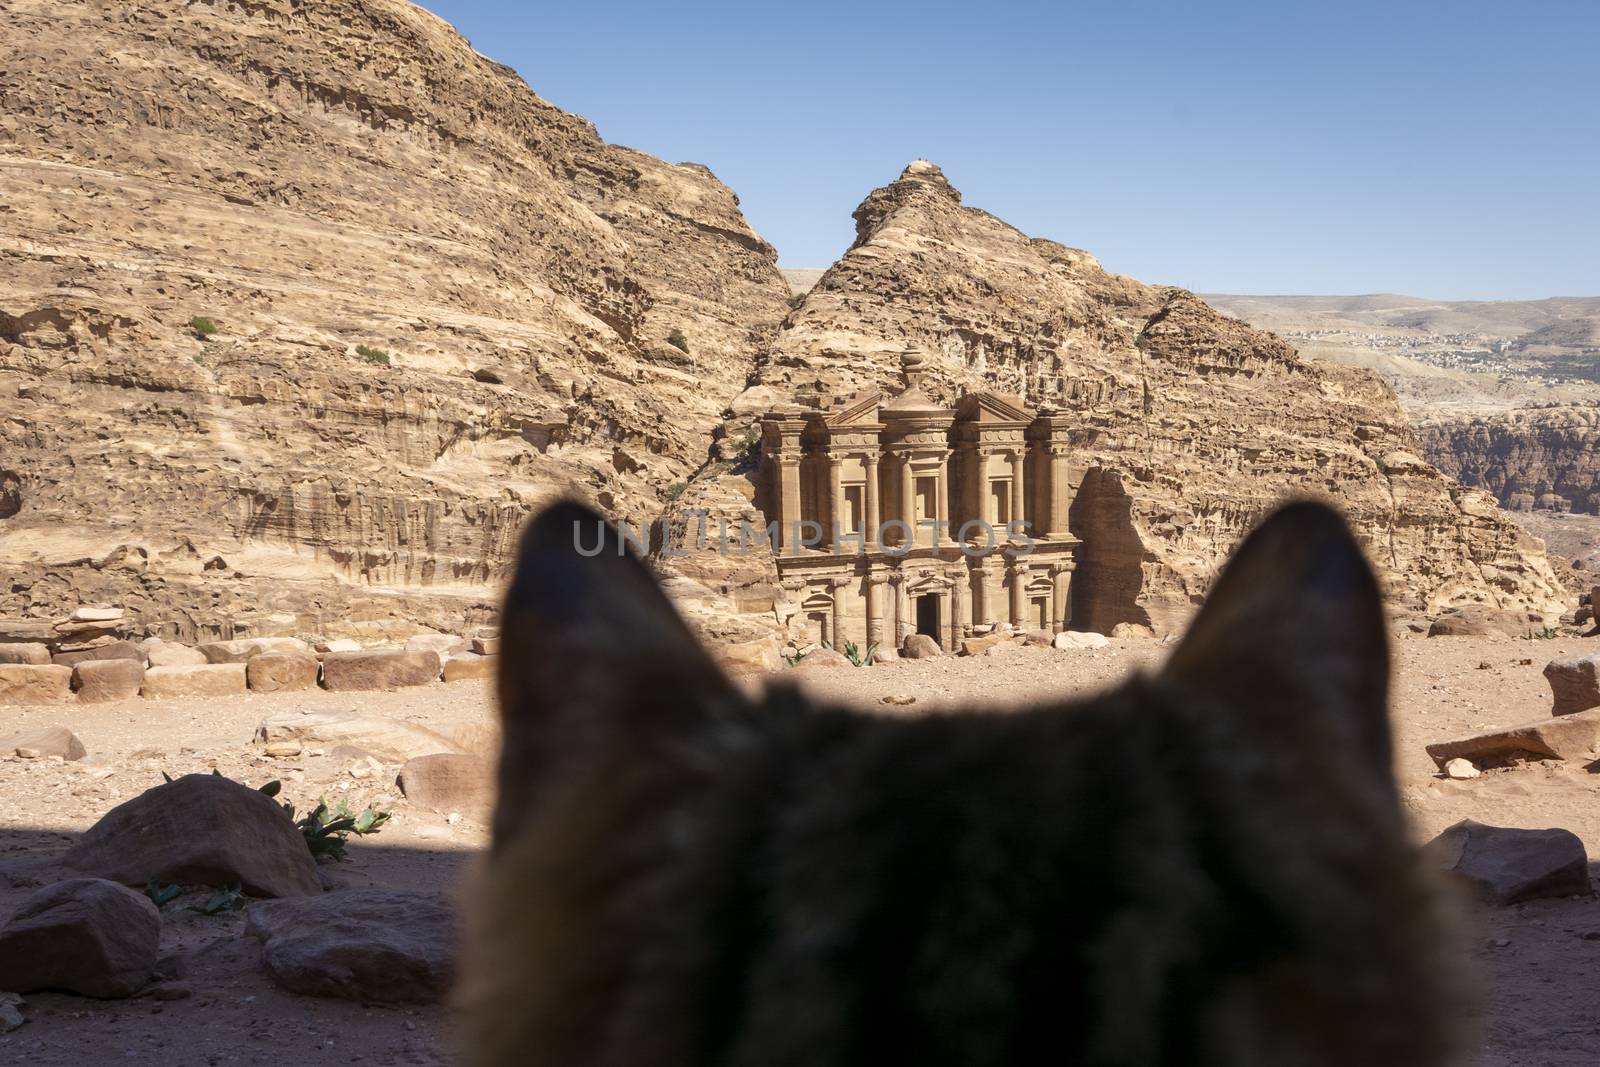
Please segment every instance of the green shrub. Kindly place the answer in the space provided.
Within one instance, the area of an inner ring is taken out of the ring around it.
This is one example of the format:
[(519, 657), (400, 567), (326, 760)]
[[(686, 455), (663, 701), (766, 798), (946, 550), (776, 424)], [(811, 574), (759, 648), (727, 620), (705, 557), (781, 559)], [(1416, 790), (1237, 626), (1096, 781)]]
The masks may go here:
[(664, 495), (665, 499), (669, 501), (675, 500), (683, 494), (687, 489), (687, 483), (681, 481), (673, 483), (665, 490)]
[(357, 356), (369, 364), (389, 366), (391, 362), (390, 354), (383, 350), (372, 348), (362, 344), (357, 344), (355, 351)]
[(689, 354), (689, 346), (687, 338), (679, 328), (674, 327), (669, 334), (667, 338), (667, 343), (677, 348), (685, 354)]
[(797, 293), (792, 295), (788, 299), (788, 306), (791, 310), (799, 308), (804, 301), (806, 293)]
[(207, 317), (197, 316), (190, 319), (188, 325), (196, 338), (200, 340), (206, 340), (219, 330), (218, 323)]

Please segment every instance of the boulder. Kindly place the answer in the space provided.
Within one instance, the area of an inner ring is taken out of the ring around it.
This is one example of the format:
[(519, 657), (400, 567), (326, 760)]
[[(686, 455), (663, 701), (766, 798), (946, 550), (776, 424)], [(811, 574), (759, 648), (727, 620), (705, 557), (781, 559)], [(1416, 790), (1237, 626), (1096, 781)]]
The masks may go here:
[(479, 655), (498, 655), (500, 651), (500, 636), (486, 637), (481, 636), (472, 638), (471, 651)]
[(1121, 622), (1114, 625), (1109, 636), (1115, 639), (1147, 639), (1154, 638), (1155, 634), (1152, 628), (1145, 624), (1130, 622)]
[(147, 661), (150, 667), (186, 666), (204, 665), (209, 662), (203, 653), (197, 649), (183, 644), (158, 641), (151, 641), (146, 646)]
[(936, 640), (930, 636), (918, 633), (909, 635), (905, 638), (901, 650), (901, 655), (908, 659), (917, 659), (937, 657), (943, 654), (942, 650)]
[(1459, 757), (1448, 760), (1442, 769), (1447, 777), (1457, 780), (1468, 780), (1480, 777), (1481, 772), (1473, 763), (1464, 758)]
[(245, 664), (238, 663), (150, 668), (145, 673), (141, 692), (144, 697), (154, 699), (189, 697), (213, 697), (243, 695), (246, 691), (247, 678)]
[(1086, 631), (1072, 631), (1068, 630), (1055, 635), (1052, 643), (1054, 648), (1061, 650), (1090, 649), (1097, 649), (1106, 647), (1109, 643), (1109, 639), (1103, 634)]
[(1034, 629), (1023, 633), (1022, 640), (1025, 647), (1052, 647), (1054, 635), (1050, 630), (1040, 629)]
[(1561, 716), (1600, 706), (1600, 651), (1583, 655), (1560, 657), (1549, 661), (1543, 669), (1543, 674), (1553, 693), (1552, 715)]
[(492, 760), (498, 757), (500, 746), (500, 732), (498, 722), (491, 720), (486, 722), (468, 722), (457, 725), (448, 735), (449, 739), (458, 750)]
[(276, 801), (255, 789), (216, 775), (190, 774), (148, 790), (107, 812), (60, 859), (64, 867), (141, 888), (153, 879), (165, 883), (217, 886), (239, 884), (248, 895), (271, 897), (309, 895), (322, 891), (315, 864), (303, 836)]
[(1427, 633), (1428, 637), (1453, 636), (1499, 636), (1522, 637), (1530, 631), (1531, 625), (1525, 614), (1481, 605), (1469, 605), (1444, 611), (1432, 621)]
[(852, 666), (850, 660), (842, 653), (837, 650), (819, 647), (813, 650), (800, 659), (796, 665), (797, 669), (807, 670), (849, 668)]
[(1589, 760), (1600, 754), (1600, 707), (1590, 710), (1536, 721), (1522, 725), (1483, 733), (1457, 740), (1426, 745), (1426, 752), (1442, 770), (1453, 759), (1464, 759), (1479, 767), (1497, 766), (1528, 760)]
[(247, 685), (253, 691), (266, 692), (295, 691), (317, 688), (320, 663), (316, 656), (308, 653), (284, 653), (270, 652), (251, 657), (246, 666)]
[(125, 640), (117, 640), (91, 648), (78, 651), (67, 651), (59, 652), (52, 657), (52, 663), (62, 666), (74, 666), (83, 662), (99, 660), (120, 659), (135, 660), (142, 664), (145, 660), (145, 653), (136, 643)]
[(326, 654), (323, 661), (323, 686), (330, 691), (360, 691), (383, 690), (430, 684), (439, 680), (441, 671), (439, 656), (434, 651), (364, 651)]
[(295, 739), (306, 745), (333, 746), (343, 744), (356, 746), (386, 760), (399, 763), (420, 756), (461, 751), (457, 745), (442, 735), (419, 724), (352, 711), (289, 712), (264, 719), (256, 728), (255, 743), (263, 745)]
[(101, 703), (132, 699), (139, 696), (145, 673), (143, 662), (129, 659), (110, 659), (80, 662), (73, 669), (73, 687), (77, 692), (79, 701), (86, 703)]
[(0, 665), (47, 665), (52, 662), (48, 646), (41, 643), (2, 642), (0, 646)]
[(441, 812), (464, 809), (488, 807), (492, 799), (493, 773), (489, 761), (477, 755), (442, 753), (409, 759), (399, 770), (398, 784), (405, 797), (416, 806)]
[(1587, 894), (1590, 885), (1586, 852), (1579, 837), (1560, 828), (1535, 830), (1494, 827), (1464, 819), (1445, 830), (1425, 847), (1425, 855), (1434, 864), (1460, 881), (1476, 898), (1508, 905), (1536, 898)]
[(337, 891), (317, 897), (256, 903), (246, 913), (246, 934), (263, 941), (262, 962), (269, 974), (282, 988), (305, 995), (342, 998), (366, 1002), (429, 1002), (441, 1000), (450, 988), (460, 936), (458, 919), (444, 894), (416, 891), (358, 889)]
[(962, 641), (961, 648), (961, 654), (968, 656), (978, 655), (1009, 640), (1010, 634), (997, 630), (984, 636), (967, 638)]
[(445, 661), (443, 669), (443, 680), (447, 683), (463, 680), (495, 678), (498, 667), (498, 656), (484, 656), (471, 653), (458, 653)]
[[(715, 655), (718, 663), (729, 675), (763, 674), (780, 668), (783, 663), (775, 641), (771, 639), (757, 640), (731, 643), (715, 647)], [(475, 645), (481, 643), (488, 647), (499, 647), (499, 638), (488, 641), (475, 638)]]
[(71, 699), (72, 668), (58, 665), (38, 665), (0, 664), (0, 705), (27, 705), (60, 703)]
[(450, 634), (427, 634), (410, 637), (405, 642), (404, 647), (405, 651), (433, 651), (443, 660), (456, 653), (468, 651), (470, 645), (468, 639)]
[(85, 758), (86, 750), (81, 741), (67, 728), (58, 726), (22, 730), (0, 738), (0, 758), (13, 758), (35, 759), (57, 757), (65, 761), (78, 761)]
[(157, 962), (162, 922), (158, 909), (146, 896), (111, 881), (94, 878), (76, 878), (46, 886), (26, 898), (0, 932), (0, 989), (20, 993), (49, 990), (100, 998), (128, 997), (146, 985)]
[(269, 653), (296, 653), (308, 655), (314, 654), (311, 646), (304, 641), (295, 638), (281, 637), (259, 637), (201, 644), (196, 647), (210, 664), (245, 664), (254, 656)]

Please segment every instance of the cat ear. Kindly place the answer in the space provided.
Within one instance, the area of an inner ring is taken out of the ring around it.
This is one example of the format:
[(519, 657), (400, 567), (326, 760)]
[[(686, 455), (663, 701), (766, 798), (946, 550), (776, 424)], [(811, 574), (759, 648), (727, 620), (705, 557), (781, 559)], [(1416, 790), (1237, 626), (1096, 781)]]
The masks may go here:
[(567, 761), (598, 758), (596, 753), (652, 747), (650, 741), (697, 729), (721, 705), (740, 699), (670, 603), (654, 577), (629, 549), (619, 530), (587, 507), (568, 502), (550, 507), (531, 521), (522, 539), (516, 571), (503, 606), (498, 690), (502, 725), (502, 746), (494, 830), (497, 845), (512, 834), (534, 801), (536, 788)]
[[(1303, 502), (1287, 505), (1266, 519), (1236, 550), (1164, 671), (1165, 677), (1248, 713), (1252, 729), (1287, 742), (1292, 737), (1326, 738), (1340, 745), (1360, 767), (1394, 793), (1390, 731), (1388, 722), (1389, 652), (1380, 591), (1373, 572), (1341, 516), (1321, 503)], [(1295, 717), (1315, 717), (1313, 723), (1296, 722)]]

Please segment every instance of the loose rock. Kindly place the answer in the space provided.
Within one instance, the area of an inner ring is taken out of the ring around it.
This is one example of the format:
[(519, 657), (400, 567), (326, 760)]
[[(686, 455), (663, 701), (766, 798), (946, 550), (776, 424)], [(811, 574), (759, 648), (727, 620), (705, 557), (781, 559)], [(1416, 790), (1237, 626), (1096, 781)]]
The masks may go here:
[(94, 878), (77, 878), (49, 885), (27, 897), (0, 933), (0, 989), (22, 993), (44, 990), (68, 992), (98, 998), (116, 998), (130, 996), (146, 985), (157, 961), (161, 928), (160, 912), (146, 896), (110, 881)]
[(255, 741), (260, 744), (294, 740), (309, 745), (337, 746), (343, 744), (356, 746), (380, 758), (395, 762), (402, 762), (420, 756), (461, 751), (450, 739), (421, 725), (352, 711), (289, 712), (265, 718), (257, 727)]
[(1600, 707), (1500, 730), (1490, 731), (1463, 739), (1426, 745), (1426, 752), (1442, 770), (1451, 759), (1464, 758), (1479, 767), (1497, 766), (1529, 759), (1580, 760), (1600, 755)]
[(240, 783), (216, 775), (192, 774), (153, 788), (109, 811), (60, 860), (65, 867), (140, 888), (153, 879), (166, 883), (220, 886), (237, 883), (251, 896), (296, 896), (321, 892), (315, 864), (300, 832), (275, 800)]
[(134, 643), (123, 639), (83, 650), (59, 652), (52, 657), (52, 663), (62, 666), (74, 666), (83, 662), (116, 659), (134, 660), (142, 664), (145, 660), (145, 652)]
[(1473, 763), (1466, 759), (1457, 757), (1449, 760), (1445, 763), (1443, 770), (1450, 779), (1463, 780), (1473, 779), (1480, 776), (1481, 772)]
[(438, 655), (432, 651), (365, 651), (327, 654), (323, 661), (323, 686), (330, 691), (360, 691), (383, 690), (430, 684), (440, 679), (441, 667)]
[(839, 651), (825, 648), (818, 648), (813, 650), (799, 660), (796, 665), (797, 669), (807, 670), (848, 668), (852, 666), (849, 659)]
[(263, 941), (262, 962), (273, 979), (285, 989), (302, 994), (374, 1002), (427, 1002), (440, 1000), (450, 987), (459, 939), (459, 922), (444, 895), (418, 891), (342, 890), (311, 898), (253, 904), (247, 911), (246, 933)]
[(451, 656), (445, 663), (443, 669), (443, 680), (447, 683), (463, 680), (494, 678), (498, 667), (498, 657), (477, 655), (472, 653), (461, 653)]
[(1587, 893), (1590, 885), (1586, 852), (1579, 837), (1563, 829), (1528, 830), (1496, 827), (1465, 820), (1446, 829), (1425, 847), (1425, 854), (1441, 869), (1455, 876), (1472, 894), (1487, 901), (1510, 904), (1536, 898), (1568, 896)]
[(73, 687), (77, 690), (79, 702), (102, 703), (136, 698), (141, 691), (145, 670), (142, 662), (129, 659), (86, 660), (73, 668)]
[(241, 695), (246, 692), (246, 668), (243, 663), (233, 664), (212, 664), (201, 666), (151, 668), (145, 672), (141, 692), (144, 697), (155, 699), (187, 697), (208, 697)]
[(0, 737), (0, 759), (15, 756), (22, 758), (43, 758), (58, 757), (65, 761), (79, 761), (85, 758), (86, 750), (81, 741), (67, 728), (58, 726), (25, 730)]
[(0, 642), (0, 665), (47, 665), (52, 662), (48, 646), (38, 643)]
[(182, 644), (156, 641), (147, 644), (146, 653), (149, 666), (155, 667), (204, 665), (209, 662), (199, 650)]
[(401, 767), (398, 777), (399, 787), (409, 801), (419, 807), (440, 812), (487, 806), (492, 798), (492, 769), (487, 760), (475, 755), (445, 753), (413, 758)]
[(902, 656), (908, 659), (917, 659), (937, 657), (944, 653), (937, 642), (927, 634), (910, 634), (904, 640), (901, 651)]
[(203, 654), (208, 662), (214, 664), (245, 664), (254, 656), (269, 653), (298, 653), (304, 655), (312, 655), (313, 651), (307, 643), (295, 638), (273, 637), (262, 637), (201, 644), (196, 649)]
[(1064, 631), (1054, 636), (1053, 645), (1056, 649), (1064, 650), (1083, 649), (1097, 649), (1106, 647), (1109, 643), (1109, 639), (1103, 634), (1085, 631)]
[(1542, 673), (1553, 691), (1552, 715), (1560, 716), (1600, 706), (1600, 652), (1551, 659), (1544, 668)]
[(316, 657), (308, 653), (286, 653), (270, 652), (251, 657), (246, 666), (247, 685), (253, 691), (266, 692), (295, 691), (316, 688), (320, 665)]
[(53, 665), (2, 664), (0, 668), (0, 705), (28, 705), (62, 703), (72, 698), (71, 683), (73, 672), (70, 667)]

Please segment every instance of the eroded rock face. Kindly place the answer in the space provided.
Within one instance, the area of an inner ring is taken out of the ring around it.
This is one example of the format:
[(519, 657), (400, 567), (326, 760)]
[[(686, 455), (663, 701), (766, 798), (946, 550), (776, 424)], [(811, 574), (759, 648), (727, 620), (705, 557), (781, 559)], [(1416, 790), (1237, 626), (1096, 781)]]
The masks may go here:
[(1487, 489), (1507, 508), (1527, 510), (1537, 507), (1594, 514), (1600, 511), (1600, 406), (1570, 404), (1516, 410), (1497, 414), (1429, 418), (1416, 428), (1427, 459), (1466, 485)]
[(1103, 632), (1126, 622), (1168, 631), (1189, 615), (1232, 546), (1269, 507), (1288, 494), (1331, 497), (1351, 519), (1395, 602), (1433, 612), (1455, 603), (1484, 601), (1499, 607), (1560, 613), (1565, 598), (1538, 542), (1503, 518), (1487, 492), (1464, 489), (1419, 457), (1419, 446), (1389, 388), (1366, 372), (1306, 361), (1286, 342), (1219, 313), (1185, 290), (1149, 285), (1107, 272), (1087, 253), (1023, 234), (985, 212), (967, 208), (936, 166), (919, 160), (856, 209), (857, 240), (788, 317), (753, 386), (734, 405), (743, 418), (807, 395), (840, 396), (867, 386), (896, 390), (900, 352), (911, 346), (929, 355), (922, 387), (940, 403), (948, 403), (964, 388), (988, 388), (1019, 395), (1027, 405), (1055, 405), (1074, 420), (1071, 531), (1085, 543), (1072, 588), (1073, 626)]
[[(788, 310), (773, 251), (745, 222), (734, 194), (699, 164), (672, 164), (602, 141), (590, 123), (552, 107), (428, 12), (397, 0), (207, 4), (157, 0), (138, 4), (8, 5), (0, 153), (0, 393), (0, 615), (47, 617), (74, 603), (120, 605), (131, 624), (183, 642), (268, 632), (264, 619), (289, 613), (287, 632), (325, 632), (362, 615), (441, 628), (489, 620), (521, 521), (537, 503), (575, 489), (635, 522), (660, 512), (664, 491), (700, 465), (723, 409), (746, 384), (755, 352)], [(674, 328), (688, 337), (687, 353), (665, 343)]]

